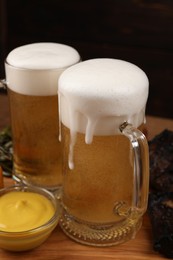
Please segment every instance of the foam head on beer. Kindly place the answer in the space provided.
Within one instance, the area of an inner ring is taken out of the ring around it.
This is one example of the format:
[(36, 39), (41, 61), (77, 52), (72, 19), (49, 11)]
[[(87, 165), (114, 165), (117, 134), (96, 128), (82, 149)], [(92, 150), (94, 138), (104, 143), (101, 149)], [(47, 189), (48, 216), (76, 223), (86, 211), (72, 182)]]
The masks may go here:
[(136, 127), (140, 126), (145, 120), (145, 110), (148, 94), (149, 81), (145, 73), (137, 66), (131, 63), (122, 60), (102, 58), (103, 59), (94, 59), (81, 62), (69, 68), (60, 75), (59, 82), (59, 96), (60, 100), (59, 104), (60, 108), (60, 119), (64, 125), (70, 129), (72, 142), (73, 144), (76, 132), (85, 133), (85, 143), (91, 143), (94, 135), (113, 135), (119, 132), (119, 127), (125, 120)]
[(62, 168), (61, 159), (61, 145), (58, 139), (59, 130), (58, 127), (58, 104), (57, 87), (58, 79), (62, 72), (68, 67), (80, 61), (80, 55), (75, 49), (69, 46), (57, 43), (35, 43), (19, 47), (11, 51), (8, 55), (5, 62), (6, 81), (7, 85), (10, 106), (11, 116), (11, 124), (13, 136), (13, 155), (14, 167), (13, 176), (15, 180), (22, 181), (28, 185), (34, 185), (51, 189), (56, 189), (60, 187), (62, 183), (61, 168)]
[(18, 93), (29, 95), (53, 95), (57, 94), (57, 79), (61, 73), (65, 68), (70, 66), (80, 61), (80, 55), (75, 49), (70, 46), (57, 43), (43, 42), (41, 43), (35, 43), (22, 46), (15, 49), (10, 52), (7, 57), (5, 67), (6, 65), (7, 76), (6, 80), (9, 88)]

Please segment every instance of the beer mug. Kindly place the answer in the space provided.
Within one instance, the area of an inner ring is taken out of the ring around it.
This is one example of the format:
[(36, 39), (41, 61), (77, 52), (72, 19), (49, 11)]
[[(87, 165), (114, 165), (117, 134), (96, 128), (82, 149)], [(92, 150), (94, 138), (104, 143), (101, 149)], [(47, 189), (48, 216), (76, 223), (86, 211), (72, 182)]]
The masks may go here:
[(13, 142), (13, 157), (14, 161), (13, 172), (13, 176), (15, 180), (23, 182), (28, 185), (33, 185), (43, 187), (52, 190), (57, 189), (61, 186), (62, 180), (62, 175), (61, 170), (62, 166), (61, 155), (61, 146), (58, 138), (59, 134), (59, 129), (57, 121), (58, 117), (58, 107), (57, 84), (60, 74), (68, 67), (80, 61), (79, 53), (73, 48), (66, 45), (55, 43), (34, 43), (19, 47), (11, 51), (8, 55), (5, 62), (6, 80), (0, 82), (6, 84), (8, 92), (11, 115), (11, 123)]
[(137, 66), (125, 61), (113, 59), (94, 59), (84, 61), (69, 68), (60, 75), (59, 82), (59, 109), (61, 125), (61, 138), (63, 154), (63, 186), (61, 202), (62, 204), (62, 216), (60, 221), (60, 225), (63, 231), (70, 237), (76, 241), (85, 244), (97, 246), (108, 246), (118, 244), (133, 238), (141, 226), (142, 221), (142, 217), (147, 207), (149, 176), (148, 147), (146, 138), (142, 132), (145, 127), (145, 108), (148, 95), (148, 87), (149, 83), (146, 74)]

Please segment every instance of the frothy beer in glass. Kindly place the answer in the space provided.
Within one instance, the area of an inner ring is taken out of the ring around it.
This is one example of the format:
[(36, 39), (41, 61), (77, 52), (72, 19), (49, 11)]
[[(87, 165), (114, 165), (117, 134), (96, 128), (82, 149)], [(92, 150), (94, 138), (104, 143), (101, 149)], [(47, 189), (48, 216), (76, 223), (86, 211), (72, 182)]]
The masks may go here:
[(56, 43), (35, 43), (33, 44), (25, 45), (17, 48), (10, 52), (5, 63), (7, 86), (11, 111), (11, 122), (13, 139), (14, 161), (13, 174), (15, 179), (21, 180), (25, 183), (43, 187), (50, 189), (55, 189), (61, 186), (62, 178), (61, 146), (59, 141), (58, 113), (58, 98), (57, 93), (58, 79), (61, 73), (68, 67), (80, 61), (79, 53), (73, 48), (69, 46)]
[[(117, 244), (126, 241), (135, 236), (141, 224), (141, 218), (146, 209), (148, 190), (148, 162), (147, 143), (145, 137), (138, 129), (143, 129), (145, 122), (145, 108), (148, 95), (148, 79), (145, 73), (138, 67), (128, 62), (114, 59), (94, 59), (79, 63), (69, 68), (60, 76), (59, 83), (59, 107), (61, 126), (61, 134), (63, 154), (63, 191), (62, 198), (63, 212), (60, 224), (65, 233), (73, 239), (84, 244), (103, 246)], [(142, 143), (143, 141), (145, 146), (141, 146), (142, 153), (140, 159), (142, 170), (137, 172), (134, 168), (135, 153), (139, 156), (138, 151), (134, 153), (130, 139), (140, 134)], [(120, 127), (125, 121), (137, 129), (128, 138), (120, 132)]]

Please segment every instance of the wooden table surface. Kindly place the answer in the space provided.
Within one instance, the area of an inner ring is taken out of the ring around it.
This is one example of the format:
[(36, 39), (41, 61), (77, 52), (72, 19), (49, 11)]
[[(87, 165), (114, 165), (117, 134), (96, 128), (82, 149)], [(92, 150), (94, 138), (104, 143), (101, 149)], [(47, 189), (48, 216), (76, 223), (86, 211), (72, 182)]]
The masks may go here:
[[(25, 252), (16, 253), (0, 250), (0, 260), (11, 260), (20, 258), (26, 260), (34, 258), (39, 260), (43, 259), (48, 260), (60, 259), (79, 260), (97, 259), (104, 260), (110, 259), (121, 260), (137, 260), (166, 259), (152, 250), (152, 236), (150, 222), (148, 218), (147, 214), (145, 214), (143, 224), (141, 229), (138, 233), (135, 239), (120, 245), (112, 247), (102, 248), (92, 247), (81, 245), (69, 239), (61, 230), (58, 225), (46, 242), (39, 247), (31, 251)], [(173, 120), (153, 117), (147, 115), (148, 138), (150, 139), (154, 136), (159, 133), (166, 128), (172, 130), (173, 130)], [(0, 129), (9, 124), (10, 124), (10, 119), (9, 114), (7, 97), (4, 95), (0, 95)], [(8, 186), (12, 184), (12, 180), (8, 178), (4, 178), (5, 186)]]

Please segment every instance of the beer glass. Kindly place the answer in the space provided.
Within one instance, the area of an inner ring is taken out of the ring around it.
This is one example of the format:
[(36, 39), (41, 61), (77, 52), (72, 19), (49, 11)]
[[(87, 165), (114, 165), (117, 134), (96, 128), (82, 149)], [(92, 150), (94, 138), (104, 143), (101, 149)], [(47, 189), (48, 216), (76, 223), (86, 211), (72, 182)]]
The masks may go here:
[(14, 161), (13, 174), (14, 179), (23, 182), (28, 185), (33, 185), (43, 187), (52, 190), (57, 189), (61, 186), (62, 180), (62, 175), (61, 170), (62, 166), (61, 155), (61, 145), (58, 138), (59, 134), (59, 129), (57, 121), (58, 117), (58, 106), (57, 85), (60, 74), (68, 67), (80, 61), (79, 53), (73, 48), (66, 45), (55, 43), (34, 43), (19, 47), (11, 51), (8, 55), (5, 62), (6, 79), (5, 82), (7, 86), (11, 115), (11, 122), (13, 142), (13, 157)]
[(61, 201), (62, 203), (62, 216), (60, 221), (60, 225), (63, 231), (70, 237), (76, 241), (85, 244), (97, 246), (108, 246), (118, 244), (134, 238), (142, 223), (142, 217), (147, 207), (148, 190), (149, 182), (149, 174), (148, 149), (146, 137), (139, 129), (144, 129), (145, 125), (145, 108), (148, 95), (148, 79), (145, 73), (135, 65), (125, 61), (113, 59), (93, 59), (84, 61), (69, 68), (60, 75), (59, 82), (59, 109), (61, 125), (61, 138), (63, 154), (63, 188)]

